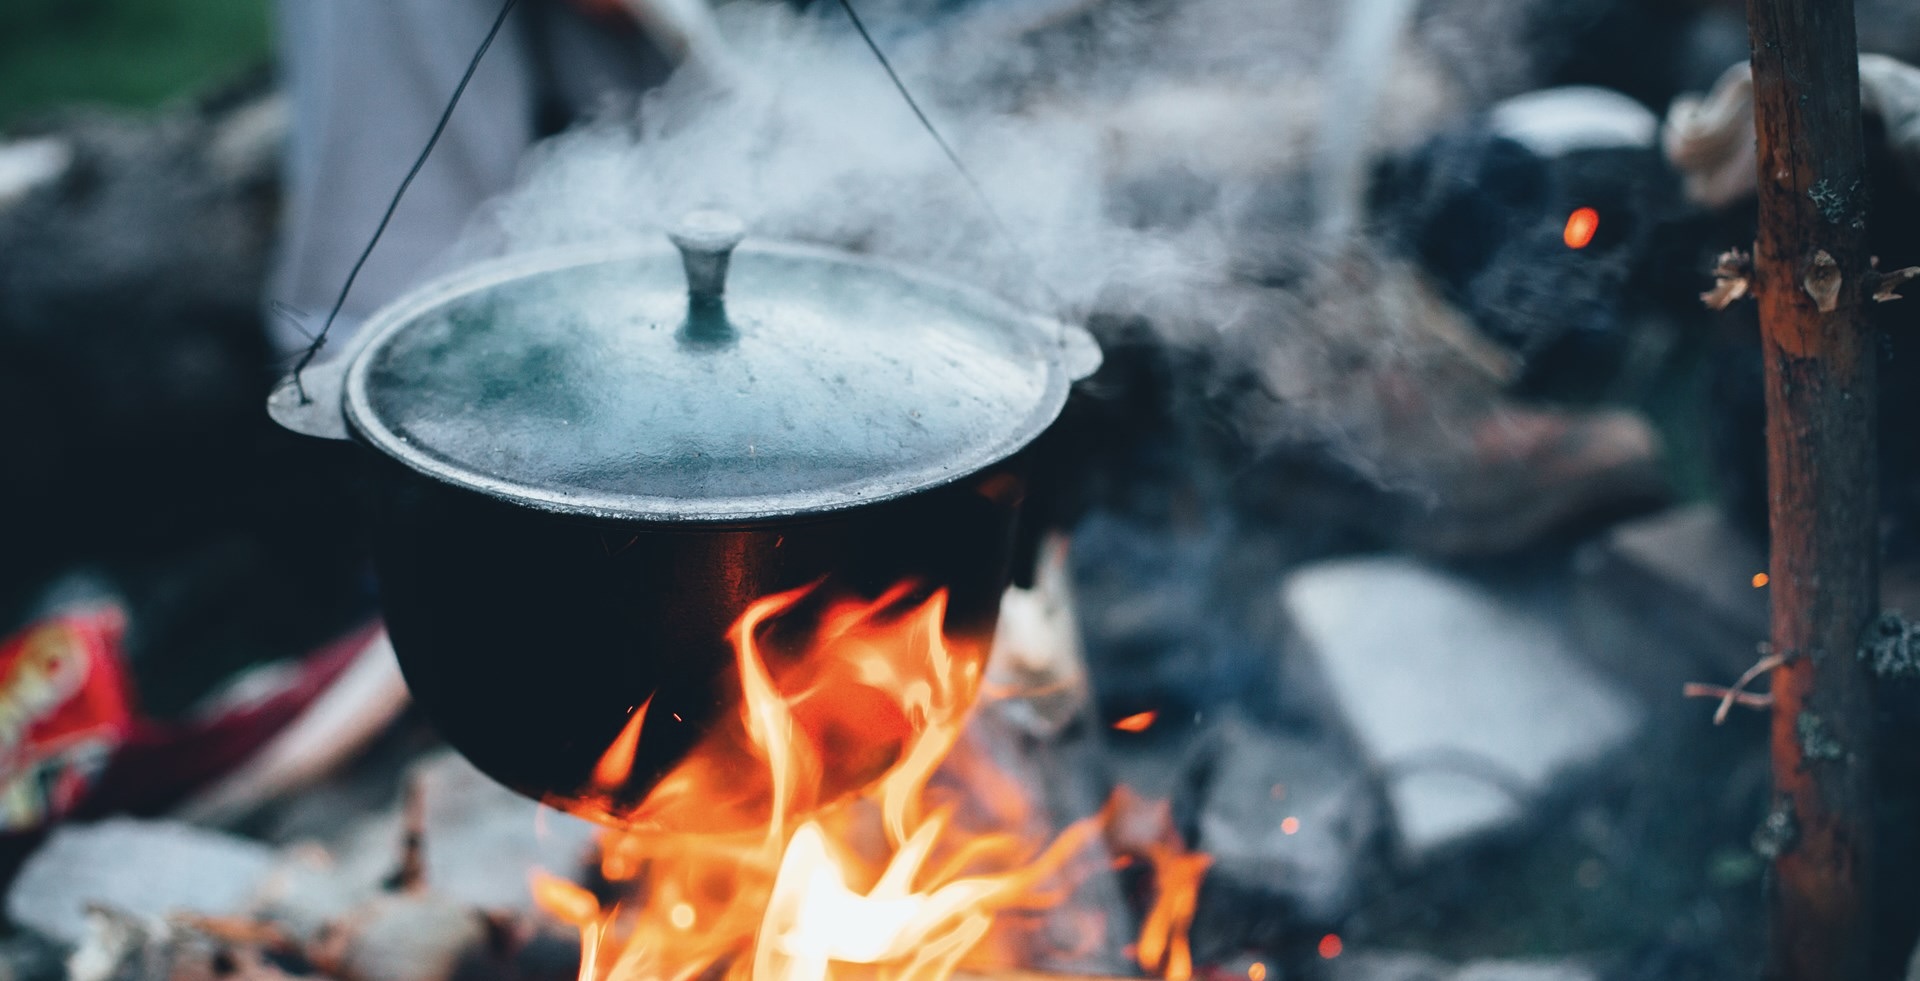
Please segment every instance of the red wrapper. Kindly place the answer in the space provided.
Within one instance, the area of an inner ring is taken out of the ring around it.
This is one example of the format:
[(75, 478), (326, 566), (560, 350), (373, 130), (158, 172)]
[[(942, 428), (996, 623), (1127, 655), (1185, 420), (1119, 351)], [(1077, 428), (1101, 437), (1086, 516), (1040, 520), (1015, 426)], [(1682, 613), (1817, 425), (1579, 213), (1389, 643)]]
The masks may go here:
[(69, 813), (81, 802), (134, 728), (132, 700), (121, 643), (125, 625), (124, 615), (113, 607), (67, 611), (37, 622), (0, 642), (0, 833), (31, 830)]

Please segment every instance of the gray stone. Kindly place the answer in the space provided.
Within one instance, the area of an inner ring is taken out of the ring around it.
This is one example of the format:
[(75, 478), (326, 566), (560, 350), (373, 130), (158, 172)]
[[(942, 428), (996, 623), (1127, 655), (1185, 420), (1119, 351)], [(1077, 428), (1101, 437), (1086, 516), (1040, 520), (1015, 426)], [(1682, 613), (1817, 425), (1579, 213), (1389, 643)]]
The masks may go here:
[(86, 906), (98, 902), (138, 916), (157, 917), (180, 911), (216, 915), (241, 913), (273, 862), (273, 851), (255, 842), (175, 822), (117, 818), (93, 824), (69, 824), (59, 827), (23, 868), (7, 898), (7, 913), (15, 922), (67, 943), (78, 943), (87, 933)]
[[(425, 801), (424, 860), (426, 884), (438, 895), (486, 909), (529, 911), (532, 907), (527, 874), (536, 867), (567, 878), (580, 869), (595, 837), (594, 824), (548, 809), (497, 784), (450, 751), (423, 760), (411, 769), (409, 779), (418, 781)], [(348, 893), (369, 894), (396, 868), (403, 827), (399, 809), (366, 821), (328, 863), (327, 874), (352, 885)], [(300, 868), (317, 865), (303, 860), (280, 870), (297, 881), (304, 881)]]
[(0, 142), (0, 210), (21, 199), (29, 193), (58, 179), (67, 172), (73, 161), (75, 151), (70, 140), (57, 136), (42, 136)]
[(1576, 657), (1550, 617), (1467, 580), (1409, 559), (1386, 557), (1334, 561), (1311, 566), (1290, 577), (1282, 588), (1283, 606), (1300, 637), (1300, 649), (1324, 677), (1331, 704), (1366, 758), (1382, 774), (1401, 856), (1415, 864), (1494, 832), (1522, 825), (1533, 805), (1566, 785), (1566, 781), (1618, 756), (1640, 728), (1645, 712), (1638, 702)]
[(1079, 631), (1078, 614), (1068, 562), (1068, 546), (1065, 537), (1051, 534), (1043, 541), (1032, 589), (1010, 588), (1004, 593), (985, 675), (987, 686), (1009, 694), (991, 701), (992, 708), (1031, 737), (1042, 740), (1060, 738), (1074, 723), (1094, 721), (1084, 647)]
[[(528, 873), (537, 868), (569, 879), (581, 870), (596, 832), (593, 824), (543, 807), (494, 783), (452, 751), (440, 751), (410, 766), (400, 782), (417, 785), (425, 802), (422, 853), (426, 891), (433, 903), (451, 908), (526, 913), (533, 909)], [(287, 849), (255, 895), (255, 908), (295, 937), (313, 938), (345, 918), (359, 920), (368, 909), (413, 910), (384, 896), (386, 880), (399, 868), (404, 828), (403, 803), (343, 830), (330, 845), (297, 844)]]
[(1353, 912), (1367, 860), (1383, 824), (1379, 791), (1364, 765), (1326, 739), (1310, 741), (1274, 733), (1230, 717), (1215, 726), (1211, 735), (1216, 746), (1198, 818), (1198, 849), (1214, 857), (1208, 883), (1283, 901), (1295, 915), (1311, 923), (1333, 924)]
[(1611, 672), (1664, 701), (1672, 701), (1684, 681), (1730, 682), (1757, 660), (1757, 645), (1768, 636), (1768, 594), (1753, 585), (1753, 577), (1768, 567), (1761, 547), (1733, 528), (1714, 506), (1703, 504), (1673, 510), (1616, 527), (1600, 540), (1584, 546), (1576, 558), (1575, 606), (1584, 650)]
[(1439, 960), (1423, 954), (1396, 952), (1349, 951), (1328, 963), (1326, 974), (1328, 981), (1450, 981), (1452, 967)]
[(1483, 961), (1467, 965), (1453, 974), (1449, 981), (1597, 981), (1599, 973), (1581, 962), (1562, 960), (1509, 960), (1505, 961)]
[(1487, 960), (1456, 967), (1426, 955), (1406, 952), (1348, 952), (1328, 964), (1328, 981), (1596, 981), (1598, 974), (1584, 963), (1568, 960)]
[(343, 938), (337, 977), (370, 981), (445, 981), (463, 976), (458, 972), (462, 962), (487, 949), (488, 931), (486, 922), (472, 907), (435, 895), (401, 895), (379, 896), (357, 909), (351, 927), (338, 931)]

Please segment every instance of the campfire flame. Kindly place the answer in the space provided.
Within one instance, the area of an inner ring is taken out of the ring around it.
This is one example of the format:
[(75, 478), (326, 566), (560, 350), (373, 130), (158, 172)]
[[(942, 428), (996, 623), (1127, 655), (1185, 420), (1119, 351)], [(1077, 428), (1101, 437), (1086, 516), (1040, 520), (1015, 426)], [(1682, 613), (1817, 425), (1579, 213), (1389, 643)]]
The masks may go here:
[[(623, 899), (607, 904), (576, 884), (536, 871), (531, 888), (542, 910), (582, 931), (581, 981), (943, 981), (962, 968), (1006, 967), (1019, 960), (1023, 921), (1066, 900), (1088, 868), (1112, 809), (1069, 826), (1049, 842), (1035, 830), (1032, 806), (1015, 782), (1001, 776), (963, 737), (982, 687), (987, 644), (944, 634), (945, 591), (918, 598), (907, 584), (873, 601), (827, 604), (803, 644), (777, 645), (779, 621), (809, 598), (805, 588), (754, 602), (730, 631), (740, 685), (738, 706), (636, 807), (616, 813), (610, 793), (629, 776), (649, 705), (639, 705), (590, 778), (618, 826), (601, 837), (600, 873)], [(1192, 974), (1185, 936), (1205, 861), (1176, 847), (1142, 857), (1155, 863), (1155, 902), (1139, 944), (1176, 981)]]

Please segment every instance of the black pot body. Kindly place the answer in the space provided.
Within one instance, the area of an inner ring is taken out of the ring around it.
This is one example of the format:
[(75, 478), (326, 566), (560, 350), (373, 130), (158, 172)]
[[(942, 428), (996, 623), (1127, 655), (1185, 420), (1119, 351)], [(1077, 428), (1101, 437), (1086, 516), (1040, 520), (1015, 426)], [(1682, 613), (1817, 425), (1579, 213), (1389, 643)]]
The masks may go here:
[(537, 511), (423, 477), (378, 454), (367, 453), (374, 554), (388, 630), (413, 696), (447, 741), (490, 776), (523, 794), (597, 817), (608, 803), (588, 788), (592, 770), (639, 705), (651, 698), (631, 777), (614, 796), (616, 806), (636, 804), (737, 698), (739, 686), (728, 630), (753, 600), (816, 583), (808, 602), (880, 595), (903, 581), (949, 590), (948, 634), (990, 638), (1008, 576), (1026, 467), (1017, 459), (943, 487), (871, 506), (746, 526), (678, 526), (600, 521)]

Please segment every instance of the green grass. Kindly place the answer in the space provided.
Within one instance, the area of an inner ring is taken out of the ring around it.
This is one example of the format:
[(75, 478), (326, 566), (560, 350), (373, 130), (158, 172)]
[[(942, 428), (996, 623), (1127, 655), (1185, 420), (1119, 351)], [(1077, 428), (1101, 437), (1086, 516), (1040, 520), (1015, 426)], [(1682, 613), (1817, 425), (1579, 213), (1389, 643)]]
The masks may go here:
[(149, 107), (237, 74), (267, 59), (271, 46), (270, 0), (0, 0), (0, 131), (38, 113), (76, 104), (101, 104), (132, 108)]

